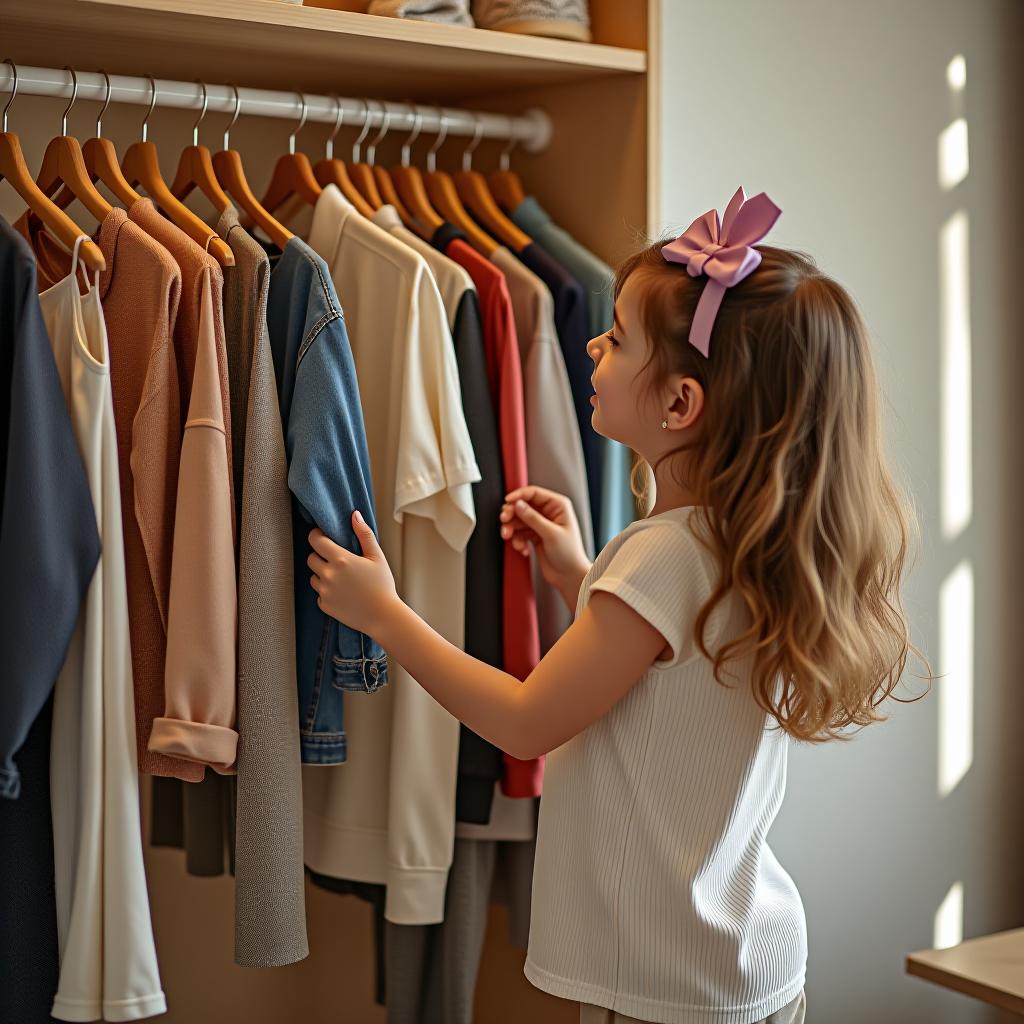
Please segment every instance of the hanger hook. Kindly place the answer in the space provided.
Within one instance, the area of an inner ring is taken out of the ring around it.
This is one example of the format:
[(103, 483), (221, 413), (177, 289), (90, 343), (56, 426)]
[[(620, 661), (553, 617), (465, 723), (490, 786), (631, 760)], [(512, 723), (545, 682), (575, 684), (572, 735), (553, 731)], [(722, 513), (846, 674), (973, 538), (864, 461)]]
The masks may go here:
[(8, 111), (12, 104), (17, 93), (18, 85), (18, 73), (16, 65), (10, 58), (4, 58), (3, 63), (9, 64), (13, 73), (13, 82), (11, 94), (3, 110), (2, 119), (2, 129), (5, 134), (7, 131), (7, 121)]
[(72, 94), (69, 102), (62, 115), (62, 121), (61, 136), (67, 136), (67, 118), (69, 113), (77, 99), (78, 87), (77, 76), (74, 70), (69, 65), (64, 65), (63, 69), (70, 72), (72, 83)]
[(368, 133), (370, 126), (370, 118), (371, 110), (369, 102), (365, 99), (361, 100), (365, 108), (364, 113), (363, 127), (358, 137), (353, 144), (352, 159), (352, 163), (360, 163), (360, 158), (361, 146)]
[(208, 92), (205, 83), (198, 81), (195, 83), (200, 85), (202, 90), (202, 107), (199, 115), (196, 121), (194, 122), (192, 131), (193, 139), (192, 146), (199, 146), (198, 137), (199, 127), (206, 115), (208, 106)]
[(478, 114), (473, 114), (474, 126), (474, 134), (471, 144), (463, 151), (462, 162), (463, 171), (468, 172), (472, 170), (472, 155), (479, 144), (483, 133), (483, 125), (481, 116)]
[(410, 166), (411, 158), (411, 146), (421, 133), (423, 116), (418, 107), (411, 102), (407, 102), (406, 104), (413, 119), (413, 130), (403, 143), (401, 150), (401, 162), (402, 166), (406, 167)]
[(344, 109), (340, 97), (332, 94), (331, 98), (334, 100), (336, 109), (336, 119), (332, 131), (325, 144), (325, 157), (328, 161), (333, 160), (334, 140), (343, 124), (344, 116)]
[(289, 138), (289, 155), (295, 155), (295, 140), (296, 136), (301, 130), (307, 121), (308, 109), (304, 94), (301, 91), (296, 94), (299, 96), (301, 105), (301, 117), (298, 125), (292, 132)]
[(236, 122), (240, 114), (241, 106), (241, 100), (239, 91), (237, 87), (234, 83), (228, 83), (233, 92), (235, 104), (232, 117), (228, 124), (225, 128), (223, 136), (223, 150), (227, 151), (229, 148), (229, 139), (230, 131)]
[(441, 146), (444, 142), (448, 133), (447, 120), (441, 107), (435, 107), (439, 121), (439, 133), (437, 138), (427, 154), (427, 168), (430, 173), (436, 172), (436, 155)]
[(147, 75), (150, 84), (151, 92), (151, 99), (150, 104), (142, 125), (142, 141), (146, 143), (148, 136), (148, 121), (155, 108), (157, 97), (157, 90), (155, 80), (152, 75)]
[(390, 124), (392, 115), (385, 102), (378, 100), (382, 113), (382, 125), (381, 129), (373, 141), (367, 148), (367, 163), (371, 166), (375, 165), (376, 148), (390, 129)]
[(509, 141), (502, 151), (499, 161), (499, 166), (501, 171), (506, 172), (510, 171), (510, 154), (517, 144), (519, 139), (512, 133), (513, 129), (513, 122), (511, 118), (508, 118), (508, 130), (510, 134)]
[(105, 95), (103, 104), (97, 115), (95, 134), (96, 138), (102, 138), (102, 118), (110, 102), (112, 88), (109, 76), (105, 71), (101, 70), (99, 73), (103, 75), (105, 83)]

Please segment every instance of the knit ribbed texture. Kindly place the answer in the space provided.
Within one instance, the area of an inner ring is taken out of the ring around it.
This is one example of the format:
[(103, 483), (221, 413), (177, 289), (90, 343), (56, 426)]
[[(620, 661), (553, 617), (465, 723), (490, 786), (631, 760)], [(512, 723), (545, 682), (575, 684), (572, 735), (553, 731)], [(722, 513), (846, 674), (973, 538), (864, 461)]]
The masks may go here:
[(238, 756), (235, 888), (236, 917), (235, 960), (240, 966), (264, 967), (285, 965), (307, 957), (302, 830), (302, 799), (296, 673), (291, 512), (284, 441), (266, 319), (270, 267), (265, 250), (241, 228), (233, 207), (223, 214), (215, 230), (231, 246), (236, 266), (225, 269), (224, 308), (234, 445), (233, 471), (239, 539), (238, 616)]
[[(660, 631), (671, 649), (670, 657), (653, 665), (610, 712), (549, 756), (540, 823), (527, 976), (535, 985), (555, 995), (605, 1007), (648, 1021), (676, 1024), (745, 1024), (762, 1019), (795, 999), (804, 984), (807, 930), (800, 895), (764, 840), (784, 797), (788, 738), (755, 702), (749, 686), (750, 660), (730, 664), (729, 688), (716, 682), (692, 635), (696, 616), (714, 586), (715, 563), (688, 525), (691, 509), (677, 509), (632, 525), (602, 551), (580, 590), (579, 612), (596, 589), (616, 595)], [(747, 612), (736, 596), (715, 610), (705, 637), (711, 651), (745, 627)]]

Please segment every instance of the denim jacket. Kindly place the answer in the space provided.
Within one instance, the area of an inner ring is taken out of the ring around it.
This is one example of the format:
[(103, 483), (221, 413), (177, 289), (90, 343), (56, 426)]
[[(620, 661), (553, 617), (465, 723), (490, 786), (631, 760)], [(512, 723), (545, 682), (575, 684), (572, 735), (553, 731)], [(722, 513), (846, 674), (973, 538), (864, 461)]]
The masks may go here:
[(340, 303), (324, 261), (299, 238), (291, 238), (274, 262), (269, 287), (267, 318), (288, 462), (288, 484), (292, 496), (297, 664), (302, 761), (312, 764), (334, 764), (346, 761), (347, 747), (343, 716), (343, 691), (373, 692), (387, 681), (386, 654), (376, 641), (332, 619), (319, 609), (310, 581), (308, 533), (316, 526), (348, 551), (361, 552), (350, 522), (353, 510), (359, 509), (373, 532), (377, 533), (368, 455), (355, 369)]

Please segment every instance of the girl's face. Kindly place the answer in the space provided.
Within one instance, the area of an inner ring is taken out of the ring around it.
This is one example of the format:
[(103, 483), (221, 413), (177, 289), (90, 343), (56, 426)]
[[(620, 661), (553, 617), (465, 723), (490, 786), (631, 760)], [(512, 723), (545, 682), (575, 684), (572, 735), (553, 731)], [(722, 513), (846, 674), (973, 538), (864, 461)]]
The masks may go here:
[(649, 449), (652, 422), (658, 428), (657, 414), (641, 387), (644, 366), (649, 356), (649, 342), (645, 334), (639, 314), (639, 274), (633, 273), (626, 280), (615, 303), (614, 326), (611, 331), (594, 338), (588, 343), (587, 351), (595, 366), (591, 378), (596, 394), (590, 399), (593, 406), (592, 423), (596, 431), (641, 453)]
[(592, 382), (594, 387), (592, 423), (596, 431), (631, 448), (652, 464), (664, 453), (677, 447), (687, 436), (703, 411), (704, 394), (700, 384), (694, 378), (673, 374), (653, 391), (647, 385), (647, 374), (653, 371), (644, 368), (651, 354), (651, 345), (643, 326), (640, 300), (645, 285), (643, 272), (634, 272), (626, 280), (615, 303), (614, 329), (591, 340), (586, 349), (594, 364)]

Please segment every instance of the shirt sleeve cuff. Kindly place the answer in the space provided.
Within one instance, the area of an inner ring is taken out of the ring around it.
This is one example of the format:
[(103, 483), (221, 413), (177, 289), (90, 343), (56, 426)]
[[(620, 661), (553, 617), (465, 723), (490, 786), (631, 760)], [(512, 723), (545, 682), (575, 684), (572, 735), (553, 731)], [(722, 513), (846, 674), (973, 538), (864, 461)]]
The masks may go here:
[(220, 774), (235, 774), (238, 733), (233, 729), (217, 725), (161, 717), (154, 720), (148, 747), (150, 752), (159, 753), (210, 766)]

